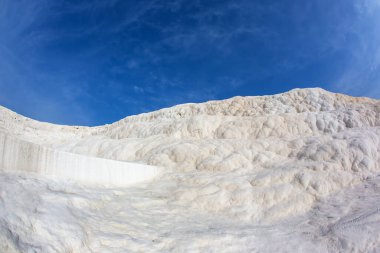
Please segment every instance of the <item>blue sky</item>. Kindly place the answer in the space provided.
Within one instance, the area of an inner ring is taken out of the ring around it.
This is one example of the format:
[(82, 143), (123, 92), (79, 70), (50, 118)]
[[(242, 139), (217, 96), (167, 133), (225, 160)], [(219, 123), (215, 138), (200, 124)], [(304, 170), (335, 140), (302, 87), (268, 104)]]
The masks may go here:
[(162, 1), (152, 0), (94, 0), (90, 1), (48, 0), (0, 0), (0, 104), (22, 114), (39, 120), (63, 124), (94, 125), (110, 123), (129, 115), (146, 112), (181, 103), (194, 102), (228, 98), (236, 95), (247, 96), (279, 93), (293, 88), (316, 87), (357, 96), (380, 98), (380, 0), (285, 0), (277, 1), (233, 0), (229, 1), (169, 0)]

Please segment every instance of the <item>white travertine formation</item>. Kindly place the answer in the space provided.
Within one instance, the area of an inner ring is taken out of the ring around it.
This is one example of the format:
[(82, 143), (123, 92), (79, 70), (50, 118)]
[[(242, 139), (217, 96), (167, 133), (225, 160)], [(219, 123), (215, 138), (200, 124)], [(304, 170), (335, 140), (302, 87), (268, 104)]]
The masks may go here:
[[(25, 161), (32, 161), (29, 165), (16, 162), (17, 167), (27, 170), (44, 167), (48, 175), (51, 166), (33, 165), (42, 151), (50, 154), (44, 157), (61, 157), (53, 163), (66, 177), (73, 177), (77, 167), (84, 169), (84, 174), (108, 181), (101, 173), (89, 168), (99, 166), (109, 173), (115, 168), (124, 166), (126, 162), (136, 162), (162, 168), (162, 173), (156, 180), (132, 187), (119, 189), (99, 187), (89, 188), (59, 181), (52, 181), (27, 174), (0, 173), (0, 232), (0, 245), (9, 252), (151, 252), (380, 252), (380, 213), (379, 209), (380, 169), (380, 101), (367, 98), (356, 98), (317, 89), (297, 89), (279, 95), (256, 97), (235, 97), (227, 100), (181, 105), (149, 113), (128, 117), (112, 124), (95, 127), (60, 126), (32, 120), (0, 107), (0, 133), (13, 143), (21, 143), (16, 150), (22, 150), (25, 143), (32, 146)], [(8, 162), (16, 154), (6, 148)], [(150, 168), (149, 177), (156, 173), (155, 167), (140, 166)]]
[(75, 154), (67, 152), (52, 149), (24, 141), (12, 138), (0, 132), (0, 169), (32, 172), (60, 179), (65, 179), (74, 180), (87, 183), (92, 183), (113, 186), (125, 186), (152, 179), (159, 174), (159, 167), (117, 161)]

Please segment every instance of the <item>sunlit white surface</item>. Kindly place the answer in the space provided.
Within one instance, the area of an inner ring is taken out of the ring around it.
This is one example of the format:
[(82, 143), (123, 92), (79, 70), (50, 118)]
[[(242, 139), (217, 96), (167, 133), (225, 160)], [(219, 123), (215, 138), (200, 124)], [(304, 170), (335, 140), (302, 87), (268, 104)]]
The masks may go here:
[(48, 178), (24, 172), (4, 172), (0, 174), (0, 243), (7, 252), (117, 252), (379, 252), (379, 224), (380, 106), (379, 101), (366, 98), (355, 98), (318, 89), (297, 89), (283, 94), (259, 97), (238, 97), (221, 101), (182, 105), (146, 114), (126, 118), (113, 124), (94, 128), (59, 126), (31, 120), (1, 108), (0, 131), (5, 135), (62, 153), (68, 152), (87, 156), (159, 166), (163, 173), (149, 181), (126, 187), (105, 187)]

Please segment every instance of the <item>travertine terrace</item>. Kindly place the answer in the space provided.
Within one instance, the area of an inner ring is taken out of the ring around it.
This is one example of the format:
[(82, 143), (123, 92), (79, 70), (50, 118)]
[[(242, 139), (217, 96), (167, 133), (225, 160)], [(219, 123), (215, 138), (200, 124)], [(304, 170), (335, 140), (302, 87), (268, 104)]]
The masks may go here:
[(254, 97), (240, 97), (197, 104), (185, 104), (149, 113), (128, 117), (109, 125), (94, 127), (62, 126), (39, 122), (19, 115), (5, 108), (0, 108), (1, 173), (0, 180), (0, 252), (379, 252), (380, 245), (380, 101), (367, 98), (357, 98), (313, 88), (309, 89), (296, 89), (279, 95)]

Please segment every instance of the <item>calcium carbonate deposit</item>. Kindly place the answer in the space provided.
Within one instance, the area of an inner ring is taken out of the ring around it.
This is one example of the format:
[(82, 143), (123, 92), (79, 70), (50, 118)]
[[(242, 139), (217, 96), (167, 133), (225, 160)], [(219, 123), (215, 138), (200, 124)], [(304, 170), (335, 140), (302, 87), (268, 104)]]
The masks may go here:
[(272, 96), (240, 97), (197, 104), (186, 104), (126, 118), (112, 124), (96, 127), (62, 126), (39, 122), (19, 115), (5, 108), (0, 109), (0, 252), (254, 252), (380, 252), (380, 101), (367, 98), (357, 98), (316, 89), (298, 89)]

